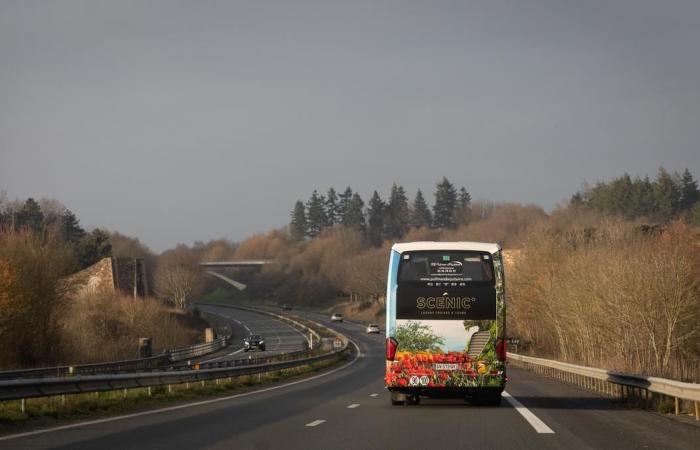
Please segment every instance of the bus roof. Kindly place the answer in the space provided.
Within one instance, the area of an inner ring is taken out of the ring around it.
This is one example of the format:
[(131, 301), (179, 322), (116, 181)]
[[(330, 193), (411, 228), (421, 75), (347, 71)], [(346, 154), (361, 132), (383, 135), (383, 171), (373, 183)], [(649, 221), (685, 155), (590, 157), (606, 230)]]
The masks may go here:
[(392, 250), (402, 253), (410, 251), (449, 250), (477, 251), (486, 252), (493, 254), (501, 250), (501, 247), (495, 243), (472, 242), (466, 241), (449, 242), (431, 241), (417, 241), (419, 242), (397, 243), (393, 245)]

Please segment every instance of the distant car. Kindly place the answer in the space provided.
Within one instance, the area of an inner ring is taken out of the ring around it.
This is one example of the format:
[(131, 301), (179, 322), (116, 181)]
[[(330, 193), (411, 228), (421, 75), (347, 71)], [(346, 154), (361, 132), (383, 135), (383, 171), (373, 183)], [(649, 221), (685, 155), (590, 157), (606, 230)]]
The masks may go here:
[(244, 348), (245, 352), (255, 349), (262, 350), (260, 351), (265, 351), (265, 344), (264, 340), (262, 336), (252, 334), (244, 338)]
[(292, 310), (292, 306), (288, 304), (283, 304), (282, 307), (283, 310), (286, 311), (290, 311)]
[(366, 329), (366, 333), (369, 334), (378, 334), (380, 333), (380, 329), (378, 324), (369, 324)]
[(334, 322), (343, 322), (343, 315), (339, 313), (333, 313), (331, 317), (331, 321)]

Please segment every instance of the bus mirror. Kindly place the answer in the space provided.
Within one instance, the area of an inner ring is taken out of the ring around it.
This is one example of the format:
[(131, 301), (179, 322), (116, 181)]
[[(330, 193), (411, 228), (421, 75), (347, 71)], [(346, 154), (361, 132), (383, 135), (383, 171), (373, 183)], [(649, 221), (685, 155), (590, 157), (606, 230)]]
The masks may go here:
[(397, 340), (393, 337), (388, 337), (386, 343), (386, 357), (388, 361), (392, 361), (394, 360), (398, 344)]
[(506, 345), (506, 340), (500, 338), (497, 342), (496, 348), (496, 352), (498, 360), (504, 362), (506, 361), (507, 349)]

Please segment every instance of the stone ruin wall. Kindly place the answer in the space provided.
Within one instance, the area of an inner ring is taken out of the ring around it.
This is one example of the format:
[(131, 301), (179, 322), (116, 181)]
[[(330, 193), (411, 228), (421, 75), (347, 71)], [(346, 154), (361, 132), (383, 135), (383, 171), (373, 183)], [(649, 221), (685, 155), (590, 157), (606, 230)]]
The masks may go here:
[(147, 278), (145, 262), (143, 258), (119, 258), (109, 257), (101, 260), (95, 264), (71, 276), (68, 280), (72, 293), (79, 296), (105, 290), (119, 292), (125, 295), (136, 297), (144, 297), (150, 293)]

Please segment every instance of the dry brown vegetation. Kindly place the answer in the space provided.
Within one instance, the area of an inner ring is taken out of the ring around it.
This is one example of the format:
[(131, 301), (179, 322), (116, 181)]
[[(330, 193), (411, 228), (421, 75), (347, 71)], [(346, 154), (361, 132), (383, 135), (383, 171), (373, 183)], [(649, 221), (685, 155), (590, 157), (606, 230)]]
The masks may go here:
[(166, 251), (158, 258), (154, 277), (156, 294), (179, 309), (185, 310), (189, 305), (195, 296), (201, 292), (203, 285), (203, 275), (198, 265), (198, 260), (196, 256), (188, 247), (181, 245), (174, 249)]
[(155, 298), (135, 298), (111, 292), (99, 292), (86, 295), (72, 300), (64, 324), (64, 342), (68, 355), (75, 355), (70, 362), (91, 362), (138, 358), (138, 337), (149, 337), (153, 339), (154, 352), (166, 349), (196, 343), (201, 332), (187, 326), (186, 314), (165, 306)]
[(519, 336), (529, 343), (530, 351), (538, 355), (589, 365), (652, 375), (697, 380), (699, 374), (700, 338), (700, 249), (698, 245), (698, 232), (679, 222), (669, 225), (662, 233), (656, 230), (648, 231), (636, 224), (622, 220), (602, 219), (593, 227), (561, 226), (564, 220), (560, 218), (557, 226), (554, 221), (540, 223), (530, 229), (525, 236), (519, 257), (508, 273), (510, 334)]
[(65, 287), (59, 282), (71, 264), (70, 252), (66, 246), (57, 240), (43, 237), (26, 229), (16, 231), (9, 228), (0, 231), (0, 341), (4, 347), (0, 355), (0, 367), (30, 365), (34, 365), (54, 360), (56, 354), (60, 354), (62, 349), (61, 319), (65, 304)]
[[(387, 240), (379, 247), (370, 246), (363, 232), (356, 228), (343, 226), (326, 227), (319, 238), (302, 241), (293, 240), (286, 232), (278, 230), (254, 236), (226, 252), (209, 252), (207, 248), (198, 250), (201, 255), (215, 254), (221, 259), (272, 259), (276, 263), (264, 267), (262, 271), (238, 270), (234, 277), (248, 284), (252, 298), (272, 299), (281, 303), (285, 302), (317, 306), (331, 299), (347, 298), (353, 303), (366, 304), (365, 311), (372, 305), (383, 305), (386, 286), (386, 275), (389, 250), (393, 242)], [(518, 238), (528, 226), (547, 217), (541, 208), (531, 205), (476, 203), (473, 208), (474, 213), (472, 221), (453, 230), (445, 230), (430, 228), (412, 228), (401, 241), (434, 240), (473, 240), (494, 241), (513, 246), (519, 244)]]
[[(139, 337), (152, 337), (156, 349), (186, 345), (192, 343), (200, 334), (192, 325), (190, 316), (167, 307), (159, 300), (152, 298), (135, 299), (110, 292), (94, 293), (85, 297), (76, 297), (75, 290), (69, 285), (68, 278), (74, 266), (74, 254), (67, 244), (50, 233), (39, 233), (28, 228), (17, 229), (6, 227), (0, 230), (0, 342), (4, 345), (0, 357), (0, 369), (43, 366), (67, 363), (94, 362), (115, 359), (128, 359), (136, 356)], [(132, 248), (135, 240), (117, 239), (125, 253), (144, 253), (144, 248)]]
[[(433, 240), (469, 240), (499, 242), (508, 252), (507, 282), (509, 311), (509, 334), (520, 338), (529, 353), (577, 363), (625, 371), (698, 380), (700, 373), (700, 240), (697, 229), (677, 222), (661, 228), (644, 226), (642, 222), (603, 217), (589, 210), (565, 206), (548, 215), (538, 207), (530, 205), (477, 203), (473, 206), (471, 222), (452, 230), (422, 228), (410, 230), (402, 241)], [(361, 320), (382, 320), (388, 256), (391, 241), (375, 248), (369, 245), (364, 234), (355, 229), (335, 226), (324, 230), (320, 238), (300, 242), (290, 239), (283, 230), (256, 236), (229, 250), (226, 259), (268, 258), (276, 261), (259, 272), (240, 270), (234, 276), (249, 284), (251, 298), (341, 310)]]

